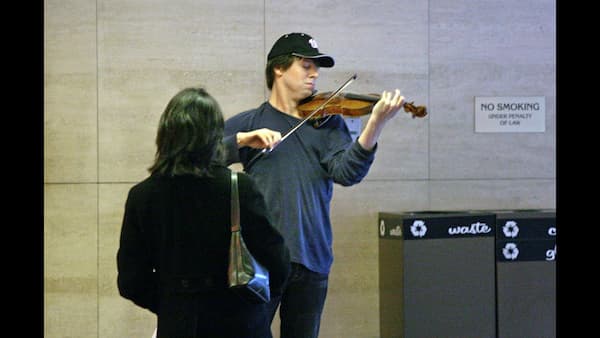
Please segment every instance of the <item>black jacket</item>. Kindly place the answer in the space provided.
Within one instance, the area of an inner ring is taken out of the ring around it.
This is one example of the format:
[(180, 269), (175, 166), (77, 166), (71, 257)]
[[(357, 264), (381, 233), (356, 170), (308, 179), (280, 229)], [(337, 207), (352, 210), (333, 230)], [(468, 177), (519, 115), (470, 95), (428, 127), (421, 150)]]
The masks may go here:
[[(158, 337), (270, 337), (270, 319), (265, 306), (249, 304), (227, 289), (227, 268), (230, 233), (230, 169), (223, 167), (217, 167), (211, 171), (211, 178), (186, 175), (171, 178), (152, 175), (130, 189), (126, 203), (117, 258), (118, 277), (117, 281), (120, 294), (141, 307), (158, 314)], [(243, 173), (238, 174), (242, 235), (250, 252), (269, 270), (272, 297), (280, 293), (290, 269), (289, 252), (280, 233), (273, 226), (271, 217), (263, 197), (250, 177)]]

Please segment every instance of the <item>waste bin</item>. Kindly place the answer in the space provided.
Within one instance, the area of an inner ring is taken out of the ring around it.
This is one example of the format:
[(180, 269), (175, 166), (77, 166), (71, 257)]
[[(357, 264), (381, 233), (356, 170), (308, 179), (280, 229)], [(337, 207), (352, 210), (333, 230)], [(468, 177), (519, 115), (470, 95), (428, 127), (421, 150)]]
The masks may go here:
[(381, 338), (460, 337), (496, 337), (495, 274), (495, 214), (484, 212), (443, 212), (422, 211), (418, 212), (395, 213), (380, 212), (378, 217), (379, 251), (380, 327)]
[(543, 338), (556, 337), (556, 215), (554, 210), (524, 211), (515, 210), (496, 214), (497, 264), (497, 299), (498, 337), (505, 338), (538, 337)]

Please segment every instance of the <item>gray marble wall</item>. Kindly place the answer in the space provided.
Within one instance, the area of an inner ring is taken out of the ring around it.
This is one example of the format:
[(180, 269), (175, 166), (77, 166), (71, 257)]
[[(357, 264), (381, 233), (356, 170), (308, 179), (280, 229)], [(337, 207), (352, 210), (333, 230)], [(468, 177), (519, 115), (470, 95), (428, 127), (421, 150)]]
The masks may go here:
[[(118, 296), (115, 257), (127, 189), (145, 177), (155, 151), (154, 139), (159, 116), (170, 98), (183, 86), (204, 85), (220, 102), (227, 117), (258, 105), (268, 96), (263, 75), (266, 55), (273, 42), (284, 33), (301, 30), (315, 37), (321, 50), (335, 56), (336, 68), (321, 70), (319, 90), (334, 90), (354, 72), (359, 76), (347, 91), (359, 93), (376, 93), (397, 88), (411, 101), (428, 107), (429, 115), (424, 119), (412, 119), (404, 112), (388, 124), (381, 137), (375, 163), (362, 184), (346, 188), (336, 186), (332, 206), (335, 257), (320, 337), (379, 337), (378, 273), (376, 220), (378, 211), (556, 208), (556, 3), (549, 0), (456, 0), (292, 1), (253, 0), (213, 1), (182, 0), (45, 0), (44, 25), (44, 124), (44, 329), (46, 337), (151, 337), (155, 316)], [(545, 133), (475, 133), (474, 98), (481, 96), (544, 96), (546, 104)]]

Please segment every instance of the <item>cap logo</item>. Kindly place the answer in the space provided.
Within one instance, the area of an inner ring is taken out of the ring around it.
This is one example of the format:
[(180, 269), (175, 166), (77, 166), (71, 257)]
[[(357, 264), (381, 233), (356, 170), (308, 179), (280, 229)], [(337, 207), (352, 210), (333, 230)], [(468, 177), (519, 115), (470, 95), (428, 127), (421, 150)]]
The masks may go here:
[(315, 41), (312, 37), (311, 39), (309, 39), (308, 43), (310, 44), (312, 48), (318, 49), (318, 46), (316, 40)]

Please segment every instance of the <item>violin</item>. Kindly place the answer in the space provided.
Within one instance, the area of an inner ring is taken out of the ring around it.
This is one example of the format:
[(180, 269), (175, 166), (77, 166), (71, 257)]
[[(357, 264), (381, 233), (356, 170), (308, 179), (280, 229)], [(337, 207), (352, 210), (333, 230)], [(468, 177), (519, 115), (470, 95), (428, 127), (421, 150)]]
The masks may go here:
[[(320, 109), (318, 107), (331, 97), (331, 92), (324, 92), (308, 97), (300, 102), (298, 109), (302, 117), (306, 117), (313, 113), (315, 114), (311, 118), (319, 119), (331, 115), (340, 115), (350, 117), (358, 117), (370, 114), (377, 101), (379, 101), (381, 95), (373, 94), (366, 95), (349, 93), (339, 93)], [(417, 117), (421, 118), (427, 115), (427, 110), (425, 106), (415, 106), (414, 101), (403, 103), (404, 112), (411, 113), (413, 118)], [(315, 109), (319, 109), (318, 112), (315, 113)]]
[[(310, 96), (310, 97), (301, 101), (298, 107), (299, 112), (303, 115), (303, 119), (297, 124), (282, 136), (278, 142), (270, 148), (265, 148), (259, 152), (245, 165), (245, 171), (260, 158), (266, 154), (271, 152), (280, 144), (309, 120), (315, 123), (312, 125), (316, 128), (322, 126), (332, 115), (339, 114), (346, 116), (361, 116), (371, 113), (372, 109), (376, 102), (380, 100), (380, 95), (362, 95), (346, 93), (342, 95), (342, 91), (352, 83), (358, 77), (354, 73), (346, 82), (333, 92), (327, 92)], [(412, 113), (412, 117), (423, 117), (427, 115), (427, 111), (425, 106), (414, 106), (413, 102), (406, 102), (402, 104), (405, 111)]]

